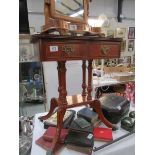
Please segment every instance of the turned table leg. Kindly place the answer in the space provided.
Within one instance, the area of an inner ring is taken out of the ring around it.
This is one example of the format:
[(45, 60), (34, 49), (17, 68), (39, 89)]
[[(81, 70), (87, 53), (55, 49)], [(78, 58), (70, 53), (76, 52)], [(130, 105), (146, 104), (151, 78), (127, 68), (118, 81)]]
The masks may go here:
[(38, 119), (40, 119), (42, 121), (48, 119), (50, 116), (51, 118), (51, 114), (52, 115), (55, 108), (58, 107), (57, 100), (54, 98), (52, 98), (50, 104), (50, 109), (47, 115), (39, 117)]
[(59, 93), (58, 104), (57, 119), (57, 131), (54, 139), (53, 140), (52, 144), (52, 148), (51, 148), (54, 153), (57, 149), (59, 145), (58, 145), (60, 137), (62, 127), (63, 123), (63, 119), (66, 111), (67, 104), (66, 95), (67, 97), (66, 82), (66, 68), (65, 64), (66, 62), (64, 61), (62, 62), (58, 62), (58, 74), (59, 80), (58, 78), (59, 83), (59, 87), (58, 89)]
[(83, 98), (86, 97), (87, 94), (86, 89), (87, 85), (86, 84), (86, 60), (81, 61), (83, 62), (82, 65), (83, 78), (82, 81), (82, 96)]
[(92, 94), (91, 96), (92, 88), (92, 61), (94, 60), (89, 60), (88, 63), (88, 84), (87, 91), (88, 93), (87, 100), (92, 100)]
[(66, 61), (61, 61), (60, 64), (58, 72), (59, 82), (60, 91), (59, 92), (59, 101), (63, 103), (63, 104), (66, 103), (67, 103), (66, 98), (67, 94), (66, 85), (66, 72), (67, 70), (65, 65)]

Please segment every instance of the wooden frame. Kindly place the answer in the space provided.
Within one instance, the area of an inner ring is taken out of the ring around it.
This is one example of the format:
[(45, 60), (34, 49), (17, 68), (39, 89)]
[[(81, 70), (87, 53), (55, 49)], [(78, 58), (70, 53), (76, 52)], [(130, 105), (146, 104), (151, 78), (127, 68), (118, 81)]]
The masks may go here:
[[(89, 2), (89, 0), (83, 0), (84, 13), (83, 14), (83, 20), (80, 19), (75, 17), (71, 17), (63, 15), (56, 13), (55, 6), (55, 0), (50, 0), (50, 12), (51, 18), (64, 20), (77, 23), (82, 23), (87, 24), (88, 16)], [(47, 0), (44, 1), (46, 2)]]
[(130, 40), (128, 40), (128, 50), (129, 52), (133, 52), (134, 50), (134, 45), (135, 47), (134, 43), (134, 39)]
[(135, 27), (129, 27), (128, 38), (129, 39), (135, 39)]
[(122, 27), (117, 27), (115, 31), (115, 37), (121, 38), (125, 38), (126, 36), (126, 28)]

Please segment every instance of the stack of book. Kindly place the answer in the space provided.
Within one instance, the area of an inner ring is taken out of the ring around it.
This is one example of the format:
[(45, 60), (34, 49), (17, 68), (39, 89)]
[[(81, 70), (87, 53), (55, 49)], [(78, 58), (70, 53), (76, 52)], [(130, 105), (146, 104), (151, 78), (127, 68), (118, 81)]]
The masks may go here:
[[(37, 144), (41, 147), (48, 151), (49, 150), (51, 150), (52, 144), (52, 142), (56, 134), (56, 127), (49, 127), (45, 132), (40, 138), (36, 140), (36, 144)], [(68, 133), (68, 129), (62, 129), (61, 131), (60, 140), (61, 140), (56, 149), (57, 151), (61, 149), (64, 145), (64, 141)]]
[[(56, 151), (60, 151), (62, 147), (63, 147), (65, 143), (67, 148), (73, 150), (83, 153), (87, 154), (91, 154), (93, 149), (94, 144), (94, 140), (107, 141), (111, 141), (113, 140), (112, 133), (112, 129), (108, 128), (94, 127), (94, 123), (97, 122), (98, 118), (98, 114), (88, 108), (84, 108), (77, 112), (77, 116), (78, 116), (76, 119), (72, 118), (73, 119), (70, 124), (68, 129), (63, 128), (61, 131), (60, 139), (58, 147), (57, 146)], [(56, 127), (53, 127), (57, 125), (57, 115), (55, 112), (55, 114), (51, 116), (52, 117), (44, 122), (48, 123), (53, 126), (48, 127), (48, 128), (44, 134), (37, 140), (36, 139), (36, 144), (37, 144), (46, 150), (51, 150), (52, 142), (56, 134)], [(67, 111), (64, 118), (64, 122), (75, 113), (71, 111)]]
[(81, 117), (85, 119), (89, 122), (95, 127), (98, 126), (101, 121), (98, 119), (98, 114), (90, 109), (91, 108), (84, 108), (80, 110), (77, 112), (77, 117)]
[(76, 119), (72, 122), (70, 127), (69, 130), (68, 134), (65, 140), (66, 146), (69, 150), (70, 149), (80, 152), (88, 154), (91, 154), (93, 147), (94, 143), (93, 130), (93, 126), (86, 120), (82, 118), (78, 118)]

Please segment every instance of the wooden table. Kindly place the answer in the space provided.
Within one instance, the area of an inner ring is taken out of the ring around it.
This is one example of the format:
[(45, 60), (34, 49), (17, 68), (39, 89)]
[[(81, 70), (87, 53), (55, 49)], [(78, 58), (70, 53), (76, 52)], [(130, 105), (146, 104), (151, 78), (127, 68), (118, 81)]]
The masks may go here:
[[(54, 98), (51, 99), (51, 104), (49, 113), (47, 115), (40, 117), (40, 120), (44, 120), (50, 117), (53, 113), (54, 109), (58, 107), (57, 129), (57, 133), (52, 143), (52, 151), (55, 152), (59, 139), (63, 121), (63, 118), (67, 108), (71, 108), (84, 105), (88, 105), (92, 108), (98, 113), (99, 117), (104, 124), (109, 127), (110, 127), (114, 130), (118, 129), (106, 119), (103, 114), (101, 108), (100, 101), (97, 99), (93, 99), (91, 94), (92, 92), (92, 63), (93, 59), (116, 58), (120, 57), (121, 43), (122, 39), (118, 38), (107, 38), (96, 36), (81, 36), (77, 37), (69, 36), (55, 36), (48, 34), (33, 35), (33, 40), (36, 45), (39, 49), (42, 62), (43, 61), (57, 61), (58, 67), (57, 66), (58, 72), (58, 77), (59, 85), (58, 89), (59, 95), (58, 99)], [(66, 83), (66, 68), (65, 63), (70, 60), (82, 60), (83, 64), (82, 65), (82, 70), (83, 74), (82, 81), (82, 93), (77, 95), (71, 96), (67, 96)], [(88, 61), (88, 84), (86, 84), (86, 61)]]

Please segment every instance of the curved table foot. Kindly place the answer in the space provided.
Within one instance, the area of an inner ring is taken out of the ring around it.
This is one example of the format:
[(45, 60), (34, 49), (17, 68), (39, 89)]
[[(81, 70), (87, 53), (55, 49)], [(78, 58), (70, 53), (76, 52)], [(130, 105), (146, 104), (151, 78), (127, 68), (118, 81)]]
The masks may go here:
[(54, 98), (51, 99), (50, 110), (47, 115), (39, 117), (38, 119), (40, 119), (42, 121), (48, 119), (50, 116), (51, 118), (51, 114), (52, 115), (55, 108), (58, 107), (58, 104), (56, 99)]
[(57, 122), (57, 129), (56, 134), (52, 142), (52, 145), (51, 149), (54, 154), (60, 146), (59, 145), (60, 141), (58, 140), (60, 140), (60, 136), (63, 122), (64, 114), (65, 116), (66, 109), (64, 108), (59, 107), (57, 113), (58, 113)]
[(104, 116), (101, 109), (101, 105), (99, 100), (94, 100), (94, 102), (90, 104), (90, 107), (94, 109), (96, 112), (97, 114), (98, 112), (99, 118), (107, 127), (113, 128), (111, 129), (114, 131), (118, 129), (119, 128), (115, 125), (114, 125), (107, 120)]

